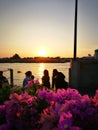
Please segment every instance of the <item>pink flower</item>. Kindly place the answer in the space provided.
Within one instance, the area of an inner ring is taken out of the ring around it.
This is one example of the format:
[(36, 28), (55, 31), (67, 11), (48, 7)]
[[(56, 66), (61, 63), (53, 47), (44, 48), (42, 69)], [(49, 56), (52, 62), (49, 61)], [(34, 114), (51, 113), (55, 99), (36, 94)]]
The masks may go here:
[(37, 84), (39, 84), (39, 79), (34, 79), (34, 83)]
[(60, 115), (59, 123), (58, 126), (59, 130), (64, 130), (68, 128), (72, 125), (72, 114), (70, 112), (66, 113), (62, 112)]
[(31, 80), (29, 80), (28, 83), (28, 87), (32, 86), (33, 85), (33, 81)]

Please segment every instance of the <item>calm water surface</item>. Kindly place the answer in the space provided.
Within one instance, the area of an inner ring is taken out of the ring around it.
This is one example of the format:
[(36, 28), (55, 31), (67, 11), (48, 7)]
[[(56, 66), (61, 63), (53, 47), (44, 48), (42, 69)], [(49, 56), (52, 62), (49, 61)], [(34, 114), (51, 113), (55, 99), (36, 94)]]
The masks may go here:
[[(69, 81), (69, 71), (70, 63), (0, 63), (0, 70), (3, 70), (4, 72), (4, 77), (5, 75), (8, 79), (10, 83), (10, 72), (8, 70), (9, 68), (13, 69), (14, 79), (14, 85), (17, 85), (22, 86), (22, 83), (25, 76), (25, 72), (29, 70), (33, 72), (32, 73), (35, 77), (35, 79), (38, 78), (41, 84), (41, 80), (43, 73), (44, 69), (48, 69), (50, 77), (50, 83), (52, 80), (51, 81), (52, 77), (52, 73), (53, 69), (59, 69), (57, 70), (63, 72), (66, 77), (66, 81)], [(18, 73), (19, 70), (21, 73)]]

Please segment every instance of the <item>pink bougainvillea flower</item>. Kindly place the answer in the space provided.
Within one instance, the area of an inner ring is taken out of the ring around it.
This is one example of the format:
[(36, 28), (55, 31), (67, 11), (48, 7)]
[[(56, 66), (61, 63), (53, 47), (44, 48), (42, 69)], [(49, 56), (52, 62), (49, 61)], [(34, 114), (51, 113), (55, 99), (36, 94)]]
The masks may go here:
[(33, 81), (31, 80), (29, 80), (28, 83), (28, 87), (32, 86), (33, 85)]
[(47, 93), (46, 89), (38, 89), (37, 92), (38, 98), (42, 99), (41, 100), (45, 99)]
[(37, 84), (39, 84), (40, 83), (38, 78), (36, 79), (34, 79), (34, 83)]
[(59, 123), (58, 126), (59, 130), (64, 130), (68, 128), (72, 125), (72, 115), (69, 111), (68, 113), (62, 112), (60, 115)]
[(94, 95), (93, 101), (95, 104), (95, 106), (98, 106), (98, 90), (96, 90), (95, 97)]
[(70, 112), (66, 113), (62, 112), (60, 116), (60, 118), (58, 126), (58, 130), (68, 130), (66, 129), (71, 130), (82, 130), (82, 129), (76, 126), (72, 126), (72, 124), (73, 118), (71, 113)]
[[(42, 126), (41, 130), (47, 130), (45, 129), (52, 130), (56, 127), (55, 125), (57, 122), (59, 117), (57, 116), (59, 115), (54, 114), (49, 108), (47, 109), (48, 108), (44, 109), (43, 113), (41, 113), (41, 117), (40, 122), (42, 125)], [(54, 129), (57, 130), (59, 129)]]

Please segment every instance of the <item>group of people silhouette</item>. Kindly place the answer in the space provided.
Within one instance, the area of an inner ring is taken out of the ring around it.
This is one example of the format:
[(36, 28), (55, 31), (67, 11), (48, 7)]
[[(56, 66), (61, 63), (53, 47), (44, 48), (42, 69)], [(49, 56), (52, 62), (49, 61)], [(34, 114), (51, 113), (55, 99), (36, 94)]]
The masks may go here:
[[(66, 80), (65, 81), (65, 76), (61, 71), (60, 73), (57, 69), (53, 69), (52, 78), (52, 86), (50, 84), (50, 79), (49, 72), (46, 68), (43, 72), (43, 75), (41, 79), (42, 81), (42, 86), (43, 86), (49, 89), (52, 87), (53, 88), (60, 89), (58, 88), (62, 88), (66, 89), (68, 86), (68, 84)], [(28, 87), (28, 81), (30, 85), (31, 83), (29, 82), (34, 82), (34, 74), (33, 76), (31, 71), (27, 71), (25, 74), (26, 77), (24, 78), (23, 82), (23, 86), (24, 88)]]
[[(68, 84), (65, 79), (65, 75), (61, 72), (60, 73), (57, 69), (53, 69), (52, 78), (52, 87), (50, 84), (50, 79), (49, 72), (46, 68), (43, 72), (43, 75), (41, 79), (42, 80), (42, 84), (41, 82), (42, 86), (43, 86), (49, 89), (52, 88), (57, 88), (55, 89), (61, 88), (65, 88), (65, 90), (68, 86)], [(31, 71), (27, 71), (25, 74), (25, 78), (23, 80), (23, 88), (27, 88), (27, 87), (32, 85), (34, 82), (34, 78), (35, 78)], [(0, 71), (0, 88), (2, 88), (2, 86), (4, 83), (8, 83), (9, 84), (7, 79), (4, 75), (3, 77), (3, 71)]]

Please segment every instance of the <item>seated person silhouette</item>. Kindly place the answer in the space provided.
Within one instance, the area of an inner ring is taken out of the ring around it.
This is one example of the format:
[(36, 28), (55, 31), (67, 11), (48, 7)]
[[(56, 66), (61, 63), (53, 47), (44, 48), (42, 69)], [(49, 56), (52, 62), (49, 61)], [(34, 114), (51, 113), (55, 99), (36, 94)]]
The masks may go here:
[(50, 88), (50, 80), (49, 73), (47, 69), (46, 68), (43, 72), (44, 75), (42, 77), (42, 86), (44, 86), (48, 88)]
[(3, 75), (3, 71), (0, 71), (0, 88), (2, 88), (3, 84), (7, 83), (8, 85), (9, 83), (6, 77), (4, 76)]
[(52, 83), (52, 89), (55, 85), (56, 89), (61, 88), (62, 88), (66, 89), (68, 86), (68, 84), (65, 80), (65, 75), (61, 72), (57, 71), (57, 69), (55, 69), (53, 70)]
[(24, 78), (23, 83), (23, 87), (26, 88), (28, 87), (30, 83), (28, 82), (32, 82), (32, 77), (31, 79), (32, 73), (31, 71), (27, 71), (25, 74), (26, 77)]

